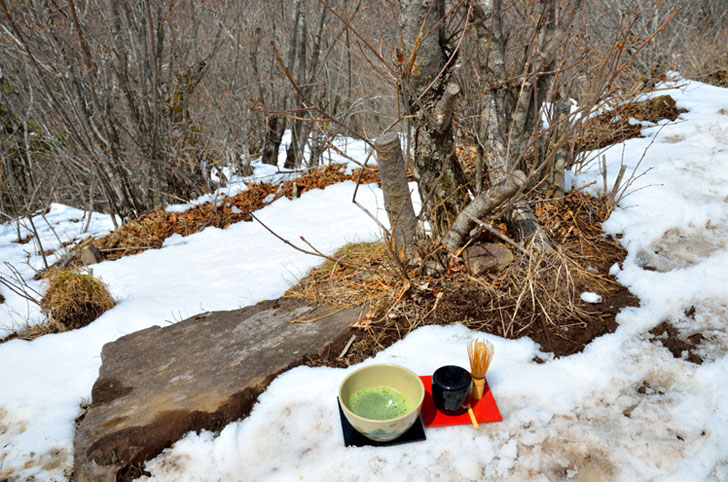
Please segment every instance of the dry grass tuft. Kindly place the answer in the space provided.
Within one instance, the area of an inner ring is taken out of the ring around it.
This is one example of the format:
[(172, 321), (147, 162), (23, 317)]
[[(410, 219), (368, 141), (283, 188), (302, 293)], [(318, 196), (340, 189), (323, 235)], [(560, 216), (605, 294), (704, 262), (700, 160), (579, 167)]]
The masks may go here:
[(396, 264), (392, 260), (389, 250), (384, 241), (351, 244), (350, 243), (338, 249), (331, 257), (334, 261), (328, 260), (313, 269), (296, 285), (287, 291), (285, 295), (310, 301), (314, 303), (335, 306), (365, 305), (375, 310), (380, 306), (391, 302), (405, 282), (397, 274)]
[(558, 247), (554, 253), (518, 257), (516, 262), (496, 275), (477, 278), (470, 275), (459, 261), (454, 261), (448, 274), (441, 278), (413, 278), (411, 290), (400, 301), (389, 307), (384, 315), (367, 322), (365, 328), (381, 334), (382, 338), (400, 339), (415, 328), (425, 325), (461, 323), (472, 329), (496, 334), (508, 338), (530, 336), (541, 343), (543, 349), (561, 355), (579, 351), (584, 346), (575, 340), (572, 346), (563, 346), (556, 338), (561, 337), (564, 327), (600, 325), (600, 313), (581, 301), (580, 294), (585, 291), (593, 291), (604, 294), (612, 288), (607, 276), (591, 273), (568, 248)]
[[(307, 274), (287, 295), (334, 306), (366, 305), (365, 315), (354, 326), (366, 333), (353, 345), (347, 358), (347, 363), (355, 363), (400, 339), (416, 328), (424, 325), (461, 323), (473, 329), (511, 338), (530, 336), (545, 350), (561, 356), (581, 351), (592, 338), (616, 329), (614, 316), (618, 308), (636, 302), (607, 272), (612, 264), (623, 260), (625, 252), (618, 242), (604, 237), (599, 224), (607, 215), (602, 201), (572, 192), (562, 201), (542, 201), (535, 210), (555, 245), (553, 254), (527, 256), (514, 252), (517, 260), (502, 272), (479, 277), (470, 276), (461, 259), (452, 258), (446, 273), (438, 278), (410, 273), (407, 281), (400, 275), (384, 243), (349, 244), (334, 255), (337, 263), (327, 261)], [(584, 291), (598, 292), (606, 301), (599, 306), (589, 305), (579, 298)]]
[(606, 281), (599, 276), (591, 273), (575, 259), (574, 253), (567, 247), (558, 247), (553, 253), (536, 255), (530, 258), (522, 257), (508, 268), (498, 286), (490, 289), (492, 308), (501, 312), (500, 323), (496, 328), (501, 335), (507, 338), (517, 338), (535, 329), (542, 328), (547, 336), (553, 329), (565, 324), (589, 320), (591, 316), (589, 309), (580, 299), (580, 294), (585, 291), (594, 291), (602, 293), (608, 288)]
[(60, 330), (52, 323), (43, 323), (45, 324), (33, 325), (27, 325), (22, 329), (2, 340), (2, 342), (8, 341), (12, 339), (18, 339), (27, 341), (31, 341), (42, 336), (49, 334), (58, 333)]
[(51, 323), (60, 331), (80, 328), (89, 324), (106, 311), (114, 306), (115, 302), (102, 282), (90, 275), (56, 269), (52, 269), (46, 275), (45, 280), (47, 288), (41, 302), (41, 310), (49, 319)]

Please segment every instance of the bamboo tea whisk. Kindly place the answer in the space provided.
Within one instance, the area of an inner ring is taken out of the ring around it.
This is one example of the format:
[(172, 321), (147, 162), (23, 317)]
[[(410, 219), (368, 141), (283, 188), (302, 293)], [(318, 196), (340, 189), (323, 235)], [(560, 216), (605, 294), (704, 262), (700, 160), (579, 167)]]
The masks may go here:
[(469, 343), (467, 348), (471, 369), (471, 373), (473, 381), (471, 392), (471, 397), (475, 400), (479, 400), (484, 395), (485, 376), (492, 359), (494, 351), (494, 347), (489, 341), (485, 340), (476, 339)]

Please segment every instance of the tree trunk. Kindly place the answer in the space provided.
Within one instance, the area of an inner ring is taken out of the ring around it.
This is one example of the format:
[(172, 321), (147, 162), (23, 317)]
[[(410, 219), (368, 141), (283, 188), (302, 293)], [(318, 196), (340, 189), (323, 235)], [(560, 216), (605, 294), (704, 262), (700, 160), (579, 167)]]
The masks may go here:
[[(504, 33), (504, 14), (499, 0), (478, 0), (473, 11), (477, 32), (479, 55), (478, 60), (483, 78), (482, 113), (478, 127), (478, 135), (484, 147), (483, 152), (490, 182), (494, 185), (504, 182), (511, 173), (520, 168), (529, 173), (537, 173), (539, 159), (527, 161), (526, 154), (529, 148), (538, 146), (541, 108), (553, 86), (554, 79), (556, 51), (564, 43), (570, 24), (581, 4), (581, 0), (573, 1), (563, 8), (557, 10), (555, 1), (549, 0), (542, 1), (542, 10), (534, 26), (534, 45), (527, 46), (516, 62), (506, 60), (506, 37)], [(548, 239), (528, 204), (523, 200), (515, 202), (508, 218), (518, 240), (541, 250), (550, 250)]]
[(303, 165), (305, 148), (310, 128), (310, 124), (307, 122), (299, 120), (293, 120), (291, 132), (291, 142), (288, 147), (284, 167), (288, 169), (294, 169), (299, 168)]
[(417, 221), (412, 204), (406, 173), (406, 164), (402, 155), (399, 136), (394, 133), (388, 133), (377, 138), (374, 144), (377, 154), (380, 171), (385, 207), (390, 223), (392, 236), (394, 240), (397, 254), (404, 260), (411, 260), (416, 253), (415, 241), (416, 237)]
[(314, 128), (311, 133), (310, 140), (311, 144), (311, 148), (310, 157), (308, 163), (308, 167), (315, 167), (322, 164), (322, 158), (327, 146), (326, 142), (325, 137)]
[(455, 62), (448, 63), (449, 58), (445, 50), (444, 20), (445, 2), (441, 0), (406, 0), (402, 2), (401, 19), (404, 43), (408, 53), (403, 80), (399, 86), (407, 113), (413, 115), (412, 123), (414, 151), (413, 166), (423, 202), (423, 210), (435, 238), (444, 236), (455, 217), (467, 201), (466, 182), (461, 168), (456, 159), (452, 123), (452, 117), (455, 103), (460, 93), (460, 87), (451, 78)]
[(275, 115), (271, 115), (266, 118), (265, 125), (266, 125), (262, 155), (262, 162), (271, 165), (277, 165), (279, 150), (286, 123), (285, 120), (282, 116)]
[(490, 213), (505, 201), (511, 198), (523, 185), (526, 179), (525, 174), (520, 171), (516, 171), (512, 176), (507, 176), (504, 181), (494, 186), (488, 190), (479, 194), (461, 211), (446, 236), (444, 241), (450, 252), (455, 253), (458, 249), (464, 245), (470, 234), (471, 229), (476, 225), (478, 220)]

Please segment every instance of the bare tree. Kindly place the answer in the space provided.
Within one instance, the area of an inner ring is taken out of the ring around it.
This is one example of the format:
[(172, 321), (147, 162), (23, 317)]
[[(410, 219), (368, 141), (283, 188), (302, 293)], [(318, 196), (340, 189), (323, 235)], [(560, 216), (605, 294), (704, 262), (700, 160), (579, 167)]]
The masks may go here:
[[(361, 125), (346, 129), (353, 123), (349, 120), (331, 123), (330, 119), (351, 119), (358, 113), (354, 112), (356, 105), (367, 101), (361, 97), (354, 98), (358, 93), (354, 86), (360, 78), (358, 74), (367, 68), (352, 69), (352, 57), (355, 53), (350, 38), (352, 25), (363, 15), (361, 10), (366, 0), (341, 0), (335, 1), (297, 0), (288, 4), (289, 10), (280, 4), (267, 29), (276, 65), (263, 74), (260, 68), (260, 55), (257, 50), (254, 61), (256, 75), (265, 82), (265, 78), (275, 80), (271, 83), (277, 90), (261, 90), (259, 96), (261, 107), (266, 114), (265, 143), (263, 147), (263, 162), (273, 164), (277, 162), (278, 150), (284, 130), (289, 127), (291, 135), (286, 151), (285, 168), (298, 168), (304, 163), (304, 151), (308, 150), (307, 164), (316, 166), (329, 140), (344, 128), (350, 136), (361, 137)], [(326, 112), (328, 119), (321, 119), (320, 112)]]
[(461, 89), (453, 75), (456, 55), (447, 39), (445, 1), (413, 0), (403, 0), (400, 16), (405, 53), (400, 89), (406, 114), (412, 117), (413, 166), (423, 197), (427, 200), (424, 209), (434, 233), (440, 236), (444, 235), (457, 214), (466, 202), (465, 178), (455, 156), (455, 148), (453, 134), (453, 114)]
[(724, 19), (728, 16), (728, 3), (705, 0), (686, 2), (682, 0), (618, 0), (606, 2), (586, 0), (586, 6), (593, 13), (585, 31), (594, 41), (594, 48), (603, 50), (613, 44), (614, 32), (624, 31), (628, 25), (630, 34), (623, 39), (626, 54), (635, 56), (623, 73), (623, 89), (625, 93), (631, 93), (644, 87), (651, 87), (650, 82), (658, 79), (667, 70), (673, 70), (695, 79), (700, 79), (710, 75), (710, 63), (724, 55), (724, 50), (714, 40), (725, 36), (726, 26)]
[[(563, 173), (577, 156), (573, 140), (584, 117), (570, 111), (569, 97), (577, 99), (582, 113), (598, 105), (614, 93), (629, 95), (645, 85), (645, 76), (678, 65), (699, 65), (692, 47), (706, 41), (697, 30), (720, 32), (725, 5), (701, 0), (694, 8), (680, 10), (681, 0), (617, 0), (605, 3), (592, 0), (312, 0), (246, 2), (215, 0), (210, 2), (146, 0), (66, 0), (60, 1), (0, 0), (1, 117), (3, 122), (0, 208), (11, 215), (53, 199), (86, 207), (90, 204), (126, 218), (211, 187), (210, 167), (223, 162), (244, 168), (241, 158), (262, 155), (263, 162), (276, 163), (285, 130), (292, 132), (286, 155), (288, 167), (300, 167), (306, 162), (317, 164), (331, 138), (339, 134), (368, 139), (385, 132), (406, 132), (409, 144), (404, 159), (418, 183), (432, 239), (456, 251), (469, 241), (472, 228), (485, 218), (506, 217), (518, 241), (548, 250), (549, 243), (526, 202), (532, 190), (563, 191)], [(457, 149), (464, 141), (480, 146), (474, 170), (458, 162)]]
[(232, 2), (222, 0), (208, 10), (192, 1), (170, 3), (150, 0), (140, 2), (96, 0), (78, 4), (73, 0), (63, 2), (8, 2), (4, 0), (0, 4), (0, 27), (10, 40), (2, 45), (2, 57), (17, 65), (27, 65), (29, 82), (21, 87), (23, 98), (36, 98), (31, 108), (31, 116), (51, 136), (56, 138), (54, 152), (66, 170), (75, 172), (82, 184), (77, 187), (79, 197), (84, 196), (88, 186), (97, 182), (108, 210), (125, 217), (162, 205), (171, 196), (188, 196), (200, 191), (205, 182), (201, 165), (205, 160), (190, 107), (192, 98), (208, 70), (210, 63), (221, 47), (220, 25)]
[[(3, 207), (13, 212), (8, 202), (41, 205), (52, 199), (82, 207), (91, 205), (126, 218), (163, 205), (171, 199), (191, 197), (211, 187), (210, 168), (225, 163), (240, 168), (262, 152), (264, 162), (275, 163), (285, 128), (294, 132), (288, 150), (289, 167), (302, 164), (304, 150), (309, 150), (308, 163), (317, 164), (329, 140), (344, 129), (375, 132), (392, 118), (394, 91), (382, 96), (381, 82), (364, 61), (350, 29), (336, 19), (334, 13), (371, 36), (380, 29), (381, 11), (373, 0), (346, 0), (249, 3), (225, 0), (207, 2), (146, 0), (69, 0), (42, 2), (1, 0), (0, 5), (0, 53), (4, 90), (0, 93), (3, 117), (12, 133), (2, 139), (6, 152), (19, 153), (25, 131), (32, 147), (44, 146), (46, 152), (3, 157)], [(340, 124), (328, 122), (313, 113), (312, 104), (343, 120)]]
[[(583, 8), (583, 0), (558, 1), (554, 0), (504, 2), (500, 0), (447, 1), (443, 0), (402, 0), (398, 16), (401, 29), (402, 49), (396, 60), (397, 83), (403, 108), (402, 117), (409, 125), (413, 169), (424, 205), (423, 212), (436, 242), (443, 242), (451, 252), (458, 252), (472, 237), (471, 231), (487, 217), (506, 217), (516, 240), (536, 250), (551, 251), (551, 244), (530, 208), (526, 194), (539, 186), (552, 186), (551, 191), (562, 192), (564, 171), (575, 157), (573, 138), (585, 117), (579, 114), (592, 110), (617, 90), (617, 80), (650, 37), (636, 44), (633, 51), (626, 51), (625, 42), (634, 26), (634, 22), (625, 24), (614, 32), (605, 53), (589, 57), (590, 47), (585, 31), (591, 17)], [(455, 120), (480, 147), (475, 171), (465, 176), (456, 156)], [(591, 68), (596, 75), (582, 100), (579, 112), (571, 113), (568, 101), (585, 68)], [(655, 34), (664, 26), (664, 21), (654, 28)]]
[[(404, 105), (413, 119), (414, 165), (423, 196), (429, 206), (426, 214), (435, 235), (441, 237), (447, 234), (449, 247), (460, 247), (478, 218), (488, 214), (482, 208), (494, 209), (493, 203), (476, 201), (465, 212), (463, 208), (468, 202), (467, 186), (455, 157), (452, 121), (461, 88), (454, 74), (459, 65), (458, 59), (465, 33), (473, 30), (476, 34), (476, 64), (480, 81), (476, 96), (481, 107), (476, 130), (490, 185), (512, 198), (512, 189), (500, 189), (519, 168), (535, 178), (542, 162), (528, 162), (527, 156), (538, 147), (542, 108), (546, 100), (555, 100), (559, 92), (554, 83), (565, 64), (562, 54), (570, 34), (571, 25), (581, 4), (578, 0), (557, 7), (556, 1), (514, 2), (509, 12), (500, 0), (483, 0), (466, 2), (457, 22), (458, 12), (446, 10), (448, 3), (443, 0), (403, 0), (401, 18), (406, 61), (402, 88)], [(526, 202), (516, 201), (510, 207), (509, 217), (520, 239), (546, 248), (548, 242)], [(453, 23), (459, 31), (453, 38), (445, 29)], [(481, 199), (492, 198), (495, 191), (478, 193)], [(496, 206), (507, 199), (499, 197)]]

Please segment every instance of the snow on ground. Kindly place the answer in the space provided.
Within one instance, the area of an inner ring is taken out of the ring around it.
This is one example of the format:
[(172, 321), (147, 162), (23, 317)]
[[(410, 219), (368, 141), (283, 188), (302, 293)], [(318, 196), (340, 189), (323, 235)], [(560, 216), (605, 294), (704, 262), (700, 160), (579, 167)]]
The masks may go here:
[[(371, 166), (376, 164), (375, 158), (368, 155), (370, 150), (365, 142), (343, 137), (337, 137), (331, 141), (335, 147), (325, 151), (321, 159), (322, 164), (345, 164), (348, 172), (363, 165)], [(186, 203), (168, 205), (166, 209), (169, 212), (179, 212), (187, 210), (191, 207), (209, 203), (216, 205), (227, 197), (235, 195), (246, 190), (251, 177), (241, 177), (232, 173), (230, 169), (226, 168), (221, 171), (227, 181), (212, 191)], [(286, 150), (291, 141), (291, 130), (286, 130), (282, 138), (277, 166), (262, 164), (260, 157), (250, 162), (255, 171), (252, 178), (257, 181), (273, 184), (292, 179), (302, 174), (303, 170), (289, 170), (284, 168)], [(216, 181), (221, 179), (220, 172), (216, 170), (211, 177)], [(308, 144), (304, 149), (304, 155), (309, 157), (310, 151)]]
[[(462, 326), (421, 328), (367, 362), (394, 362), (426, 375), (445, 363), (467, 366), (466, 344), (475, 336), (487, 337), (497, 350), (487, 378), (503, 416), (503, 423), (483, 424), (477, 432), (470, 426), (427, 429), (427, 441), (389, 448), (344, 448), (336, 405), (337, 385), (351, 369), (298, 367), (276, 378), (247, 419), (229, 425), (217, 436), (207, 432), (189, 434), (146, 466), (155, 481), (426, 480), (454, 481), (473, 480), (728, 480), (728, 288), (725, 277), (728, 259), (728, 91), (688, 81), (682, 88), (668, 91), (687, 112), (674, 124), (645, 128), (646, 139), (633, 139), (606, 152), (610, 183), (623, 162), (640, 173), (647, 169), (604, 226), (630, 250), (626, 261), (612, 270), (641, 300), (641, 306), (620, 312), (618, 330), (593, 342), (583, 353), (560, 359), (544, 354), (528, 338), (514, 341), (471, 332)], [(98, 265), (93, 271), (108, 283), (120, 304), (87, 328), (27, 342), (13, 341), (0, 346), (0, 479), (60, 480), (71, 463), (73, 421), (96, 376), (101, 345), (125, 333), (154, 324), (177, 321), (200, 311), (234, 308), (279, 295), (318, 260), (286, 248), (253, 223), (241, 223), (224, 231), (209, 229), (187, 238), (169, 240), (163, 249)], [(302, 234), (328, 252), (344, 242), (375, 237), (378, 230), (362, 212), (350, 207), (351, 183), (307, 193), (297, 201), (280, 200), (259, 212), (263, 220), (292, 241)], [(650, 340), (649, 330), (664, 321), (670, 321), (685, 337), (700, 332), (705, 338), (698, 353), (706, 360), (701, 366), (675, 357), (660, 344)], [(577, 175), (573, 182), (583, 185), (602, 178), (595, 168)], [(368, 205), (382, 204), (370, 187)], [(0, 243), (2, 257), (12, 249)]]
[[(211, 228), (187, 237), (175, 236), (167, 239), (164, 248), (94, 265), (93, 273), (105, 282), (118, 304), (89, 326), (80, 330), (42, 337), (32, 342), (14, 340), (0, 345), (0, 480), (25, 480), (33, 475), (38, 480), (65, 480), (63, 474), (71, 469), (74, 420), (82, 411), (81, 404), (87, 402), (99, 369), (101, 346), (121, 336), (151, 326), (172, 323), (204, 311), (235, 309), (280, 296), (312, 267), (320, 262), (320, 258), (304, 254), (280, 242), (259, 224), (240, 222), (224, 230)], [(381, 236), (379, 227), (366, 213), (350, 202), (355, 183), (344, 182), (325, 189), (308, 191), (294, 202), (283, 198), (257, 212), (256, 216), (279, 235), (305, 248), (298, 236), (303, 236), (319, 250), (329, 254), (344, 243), (375, 240)], [(18, 244), (15, 225), (1, 224), (0, 229), (0, 259), (17, 267), (33, 289), (40, 290), (40, 283), (29, 279), (43, 264), (31, 244)], [(49, 226), (65, 241), (80, 235), (82, 212), (66, 207), (53, 205), (46, 224), (39, 215), (34, 220), (45, 249), (59, 246)], [(0, 305), (0, 338), (25, 325), (43, 321), (37, 307), (1, 287), (6, 303)], [(376, 185), (361, 185), (356, 200), (386, 223), (380, 192)], [(94, 215), (92, 219), (93, 234), (101, 234), (112, 228), (111, 218)], [(258, 166), (257, 178), (271, 170), (269, 166)], [(0, 270), (7, 277), (10, 273), (3, 265)]]
[[(623, 159), (628, 175), (637, 167), (637, 175), (651, 167), (650, 173), (636, 180), (630, 193), (605, 226), (611, 234), (620, 234), (630, 253), (617, 277), (641, 297), (642, 307), (621, 312), (619, 330), (592, 343), (582, 354), (556, 360), (544, 354), (529, 340), (509, 341), (488, 335), (497, 352), (488, 379), (505, 421), (483, 426), (477, 432), (468, 426), (428, 429), (426, 442), (386, 448), (344, 448), (339, 427), (335, 397), (338, 384), (350, 370), (299, 367), (279, 377), (262, 397), (249, 418), (227, 426), (217, 438), (207, 432), (189, 435), (148, 465), (153, 480), (495, 480), (728, 480), (728, 390), (722, 381), (728, 379), (728, 287), (724, 281), (728, 260), (728, 133), (728, 91), (690, 82), (683, 89), (666, 92), (678, 100), (678, 106), (689, 110), (677, 123), (645, 129), (648, 138), (631, 140), (605, 152), (611, 183)], [(439, 366), (452, 363), (467, 366), (466, 344), (476, 335), (461, 326), (421, 328), (366, 363), (384, 361), (402, 364), (421, 374), (430, 374)], [(648, 330), (668, 319), (687, 336), (700, 331), (706, 338), (701, 354), (707, 362), (700, 366), (673, 357), (667, 349), (649, 340)], [(594, 170), (577, 176), (577, 182), (587, 183), (602, 177)], [(694, 321), (683, 313), (695, 305)], [(540, 365), (534, 362), (535, 355), (548, 361)], [(640, 166), (636, 166), (651, 141)]]
[[(56, 253), (47, 255), (47, 263), (51, 264), (64, 254), (63, 249), (59, 249), (59, 241), (66, 242), (91, 236), (103, 235), (114, 228), (110, 215), (93, 214), (86, 233), (82, 232), (89, 215), (81, 210), (53, 203), (46, 214), (34, 216), (32, 224), (26, 219), (20, 221), (20, 239), (25, 238), (33, 232), (33, 225), (39, 236), (24, 244), (18, 243), (18, 227), (16, 223), (8, 223), (0, 224), (0, 262), (11, 264), (32, 290), (41, 291), (41, 283), (32, 279), (36, 272), (44, 267), (43, 260), (39, 254), (40, 250), (56, 249)], [(0, 304), (0, 339), (28, 324), (38, 324), (45, 320), (37, 305), (28, 302), (22, 296), (0, 285), (0, 291), (6, 299), (5, 303)], [(16, 280), (8, 264), (1, 264), (0, 275), (11, 280)]]

